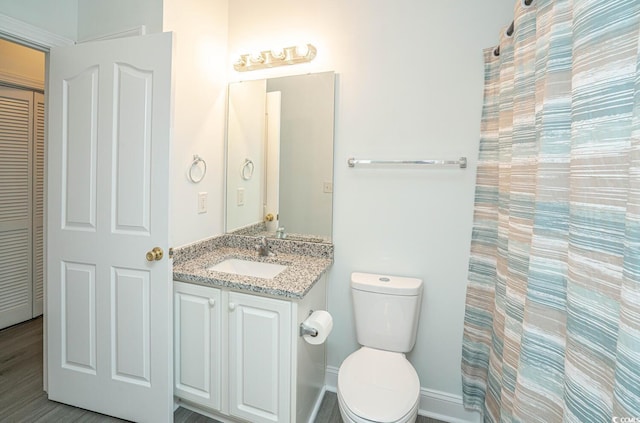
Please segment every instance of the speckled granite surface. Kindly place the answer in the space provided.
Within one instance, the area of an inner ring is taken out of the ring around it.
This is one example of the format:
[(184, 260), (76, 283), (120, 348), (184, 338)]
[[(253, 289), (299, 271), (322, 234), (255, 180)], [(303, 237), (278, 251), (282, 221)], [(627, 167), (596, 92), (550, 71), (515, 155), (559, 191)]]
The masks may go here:
[[(230, 233), (236, 235), (259, 237), (266, 237), (270, 239), (281, 239), (277, 237), (275, 232), (268, 231), (265, 222), (261, 222), (256, 224), (244, 227)], [(330, 238), (318, 235), (301, 234), (285, 232), (285, 238), (288, 240), (319, 243), (331, 243)]]
[[(255, 248), (260, 238), (247, 236), (231, 235), (227, 234), (174, 250), (173, 259), (173, 279), (185, 282), (222, 287), (274, 296), (297, 299), (303, 298), (333, 262), (333, 245), (329, 244), (270, 239), (269, 244), (277, 255), (269, 257), (260, 257)], [(214, 271), (207, 268), (229, 258), (236, 258), (287, 265), (289, 267), (272, 279), (266, 279), (232, 274)]]

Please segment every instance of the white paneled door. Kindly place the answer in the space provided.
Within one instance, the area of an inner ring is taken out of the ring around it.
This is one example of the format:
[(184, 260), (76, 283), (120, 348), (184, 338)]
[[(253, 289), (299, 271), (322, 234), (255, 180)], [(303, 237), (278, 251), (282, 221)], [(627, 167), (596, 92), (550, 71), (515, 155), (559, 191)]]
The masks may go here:
[[(47, 253), (47, 303), (48, 393), (50, 399), (136, 422), (172, 422), (172, 300), (171, 266), (168, 259), (169, 235), (169, 158), (171, 99), (171, 66), (172, 34), (166, 33), (51, 49), (50, 58), (49, 91)], [(155, 247), (164, 250), (164, 257), (150, 254), (151, 262), (145, 255)]]

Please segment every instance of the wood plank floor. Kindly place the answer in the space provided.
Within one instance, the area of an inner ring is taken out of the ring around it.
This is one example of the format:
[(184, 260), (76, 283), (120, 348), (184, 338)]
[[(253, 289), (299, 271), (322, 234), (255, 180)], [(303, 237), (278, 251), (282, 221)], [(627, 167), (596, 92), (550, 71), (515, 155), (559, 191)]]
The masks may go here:
[[(43, 388), (43, 371), (42, 344), (43, 322), (41, 317), (0, 331), (0, 423), (37, 423), (60, 422), (69, 423), (73, 422), (86, 423), (122, 422), (122, 420), (48, 400)], [(315, 421), (317, 423), (342, 423), (335, 393), (327, 392), (323, 399), (321, 408)], [(174, 414), (174, 423), (217, 423), (217, 421), (179, 407)], [(436, 420), (420, 416), (416, 423), (443, 423)]]

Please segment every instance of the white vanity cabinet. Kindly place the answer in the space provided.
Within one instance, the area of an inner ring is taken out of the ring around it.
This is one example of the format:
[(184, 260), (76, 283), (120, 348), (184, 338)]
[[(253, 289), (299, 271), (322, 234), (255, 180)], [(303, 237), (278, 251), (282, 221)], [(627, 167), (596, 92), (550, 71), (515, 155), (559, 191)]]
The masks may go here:
[(322, 399), (325, 367), (325, 345), (308, 345), (298, 334), (298, 326), (308, 315), (311, 310), (326, 308), (325, 280), (324, 276), (302, 300), (281, 299), (174, 281), (174, 317), (175, 395), (182, 406), (221, 421), (262, 423), (309, 422)]

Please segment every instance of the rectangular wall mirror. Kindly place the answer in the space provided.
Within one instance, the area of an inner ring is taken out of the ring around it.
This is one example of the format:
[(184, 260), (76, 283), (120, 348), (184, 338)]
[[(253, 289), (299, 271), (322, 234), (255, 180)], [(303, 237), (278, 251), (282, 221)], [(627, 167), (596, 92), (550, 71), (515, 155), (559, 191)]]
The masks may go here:
[(228, 233), (320, 242), (331, 242), (332, 224), (334, 106), (335, 72), (319, 73), (233, 83), (229, 85), (226, 178), (226, 229)]

